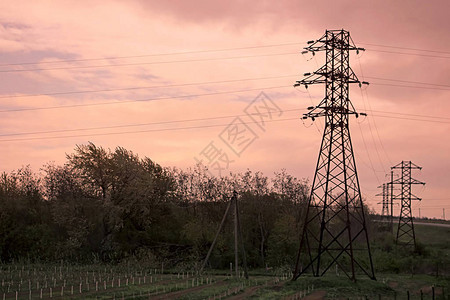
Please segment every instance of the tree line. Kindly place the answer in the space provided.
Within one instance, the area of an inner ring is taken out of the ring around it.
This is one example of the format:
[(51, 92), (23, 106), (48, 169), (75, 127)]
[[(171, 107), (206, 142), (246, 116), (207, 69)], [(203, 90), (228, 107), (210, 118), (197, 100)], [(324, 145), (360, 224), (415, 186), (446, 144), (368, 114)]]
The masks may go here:
[[(64, 165), (46, 164), (37, 174), (28, 167), (0, 175), (0, 258), (3, 263), (21, 259), (51, 261), (64, 259), (82, 262), (117, 262), (131, 257), (177, 264), (190, 264), (201, 261), (207, 253), (234, 189), (240, 193), (238, 198), (243, 236), (249, 267), (277, 266), (291, 263), (297, 251), (299, 230), (308, 195), (308, 181), (290, 176), (284, 169), (275, 173), (271, 179), (258, 172), (248, 171), (219, 178), (210, 175), (207, 169), (199, 165), (191, 169), (183, 170), (161, 166), (147, 157), (141, 158), (133, 152), (121, 147), (111, 150), (90, 143), (85, 145), (77, 145), (73, 153), (67, 155)], [(233, 258), (233, 239), (232, 220), (228, 220), (219, 238), (211, 259), (212, 267), (226, 267)]]
[[(248, 171), (218, 178), (210, 175), (207, 169), (199, 165), (187, 170), (161, 166), (147, 157), (142, 158), (121, 146), (111, 150), (90, 143), (76, 146), (63, 165), (48, 163), (36, 173), (28, 167), (0, 175), (0, 264), (16, 261), (41, 262), (56, 262), (62, 260), (77, 263), (118, 263), (132, 260), (155, 265), (163, 262), (166, 267), (175, 266), (191, 269), (199, 266), (209, 249), (233, 192), (238, 191), (239, 215), (249, 268), (276, 267), (293, 267), (297, 253), (310, 190), (308, 180), (295, 178), (284, 170), (277, 172), (270, 178), (259, 172)], [(443, 254), (448, 248), (440, 243), (429, 247), (419, 242), (414, 252), (394, 245), (394, 236), (385, 230), (383, 224), (372, 221), (372, 215), (364, 204), (375, 269), (385, 272), (401, 272), (448, 273), (448, 268), (439, 267), (447, 264), (449, 257)], [(231, 217), (226, 221), (210, 258), (208, 268), (227, 268), (234, 259), (233, 221)], [(345, 222), (345, 217), (335, 218), (334, 222)]]

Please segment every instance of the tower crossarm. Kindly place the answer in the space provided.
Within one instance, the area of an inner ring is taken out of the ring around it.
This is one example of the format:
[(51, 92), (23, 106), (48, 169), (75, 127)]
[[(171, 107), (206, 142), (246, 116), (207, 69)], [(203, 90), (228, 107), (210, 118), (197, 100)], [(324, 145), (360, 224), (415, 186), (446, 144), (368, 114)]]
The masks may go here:
[(413, 178), (412, 178), (409, 180), (402, 179), (401, 176), (400, 178), (393, 180), (395, 181), (390, 182), (390, 184), (418, 184), (425, 185), (425, 182), (422, 182)]
[(412, 194), (411, 193), (411, 198), (409, 199), (414, 200), (422, 201), (421, 200), (423, 199), (421, 198), (420, 198)]
[(307, 88), (308, 86), (316, 84), (324, 84), (332, 80), (340, 81), (343, 83), (351, 83), (368, 84), (368, 82), (361, 82), (357, 77), (353, 70), (349, 69), (347, 75), (339, 70), (327, 70), (326, 64), (320, 68), (312, 73), (304, 73), (305, 78), (301, 80), (296, 81), (294, 87), (298, 86), (303, 85)]
[(390, 168), (393, 169), (401, 169), (405, 167), (405, 163), (406, 163), (410, 164), (408, 166), (409, 169), (417, 169), (421, 170), (423, 168), (415, 164), (410, 161), (402, 161), (402, 162)]
[(425, 185), (425, 182), (420, 181), (413, 178), (411, 178), (411, 182), (409, 183), (414, 184), (418, 184)]
[(365, 51), (365, 49), (360, 47), (356, 46), (351, 37), (350, 36), (348, 42), (342, 39), (338, 38), (343, 31), (344, 30), (327, 30), (324, 35), (320, 38), (316, 40), (312, 40), (307, 42), (308, 46), (303, 48), (308, 52), (308, 51), (313, 53), (321, 51), (325, 51), (332, 47), (336, 47), (347, 50)]

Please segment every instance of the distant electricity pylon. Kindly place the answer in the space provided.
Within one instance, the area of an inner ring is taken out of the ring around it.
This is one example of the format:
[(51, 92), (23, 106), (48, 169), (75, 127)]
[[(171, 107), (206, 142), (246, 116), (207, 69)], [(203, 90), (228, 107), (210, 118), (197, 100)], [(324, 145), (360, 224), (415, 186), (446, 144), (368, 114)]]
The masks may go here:
[(349, 50), (358, 51), (365, 49), (355, 47), (348, 31), (342, 30), (327, 30), (319, 40), (309, 42), (303, 53), (326, 51), (326, 64), (313, 73), (305, 73), (305, 79), (296, 82), (294, 86), (303, 85), (307, 88), (311, 84), (325, 84), (325, 98), (316, 106), (307, 108), (311, 111), (303, 115), (304, 119), (310, 118), (314, 121), (318, 117), (325, 117), (325, 126), (319, 155), (308, 205), (293, 278), (294, 281), (302, 274), (311, 269), (314, 276), (322, 276), (334, 265), (338, 266), (351, 280), (356, 280), (355, 274), (356, 270), (360, 270), (371, 278), (375, 278), (363, 206), (349, 128), (349, 115), (359, 116), (349, 98), (349, 83), (369, 84), (365, 82), (360, 82), (349, 65)]
[(382, 196), (382, 203), (381, 201), (382, 207), (382, 211), (381, 215), (382, 217), (386, 217), (389, 216), (389, 183), (384, 183), (380, 186), (377, 187), (382, 189), (382, 192), (378, 194), (375, 195), (378, 196)]
[(420, 184), (424, 185), (425, 183), (412, 178), (411, 173), (411, 169), (423, 169), (410, 161), (402, 161), (402, 162), (392, 167), (391, 170), (400, 169), (401, 171), (401, 175), (398, 179), (390, 181), (392, 185), (397, 184), (401, 185), (401, 192), (397, 195), (393, 195), (393, 200), (401, 200), (401, 209), (399, 219), (396, 242), (398, 244), (416, 247), (415, 233), (412, 215), (411, 202), (413, 200), (422, 200), (411, 193), (413, 183), (414, 184)]
[(378, 194), (375, 195), (378, 196), (382, 196), (382, 201), (381, 203), (382, 205), (381, 222), (385, 223), (387, 229), (393, 233), (393, 204), (394, 206), (393, 197), (394, 191), (392, 183), (394, 175), (392, 169), (390, 175), (391, 179), (390, 182), (384, 183), (380, 186), (378, 186), (378, 188), (382, 188), (382, 192)]

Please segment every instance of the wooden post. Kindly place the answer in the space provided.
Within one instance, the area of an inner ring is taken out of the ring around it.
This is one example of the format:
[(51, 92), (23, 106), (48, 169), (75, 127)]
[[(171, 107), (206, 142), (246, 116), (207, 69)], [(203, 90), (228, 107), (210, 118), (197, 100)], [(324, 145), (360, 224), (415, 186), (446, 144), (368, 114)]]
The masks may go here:
[(248, 278), (248, 274), (247, 263), (246, 258), (245, 249), (242, 231), (240, 223), (239, 212), (237, 202), (237, 194), (235, 191), (235, 203), (237, 219), (237, 223), (239, 239), (240, 239), (241, 243), (242, 258), (244, 267), (244, 276), (247, 280)]
[(220, 225), (218, 231), (217, 231), (214, 239), (212, 244), (211, 245), (206, 257), (205, 260), (204, 260), (200, 270), (200, 275), (203, 271), (204, 267), (205, 267), (208, 260), (216, 243), (218, 237), (222, 229), (227, 216), (228, 215), (231, 204), (231, 201), (230, 201), (227, 206), (226, 210), (224, 214)]
[(238, 258), (238, 214), (237, 201), (236, 192), (234, 192), (233, 195), (232, 199), (234, 207), (234, 230), (235, 256), (235, 270), (236, 278), (239, 278)]

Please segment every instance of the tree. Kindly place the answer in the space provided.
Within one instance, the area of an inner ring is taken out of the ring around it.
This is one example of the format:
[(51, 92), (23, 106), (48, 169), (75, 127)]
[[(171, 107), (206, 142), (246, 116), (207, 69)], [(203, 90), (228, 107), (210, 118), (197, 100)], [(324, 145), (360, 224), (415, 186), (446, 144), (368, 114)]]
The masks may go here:
[(46, 247), (46, 242), (51, 245), (48, 241), (51, 237), (50, 228), (48, 223), (50, 218), (47, 204), (42, 198), (40, 188), (40, 180), (27, 166), (9, 174), (3, 173), (0, 177), (0, 204), (1, 208), (0, 213), (0, 257), (2, 261), (8, 261), (12, 259), (23, 257), (42, 258), (48, 255), (50, 247)]
[(79, 174), (85, 185), (93, 189), (93, 191), (105, 201), (109, 201), (110, 197), (109, 193), (112, 182), (112, 172), (110, 162), (110, 153), (101, 147), (97, 147), (91, 142), (87, 145), (77, 145), (75, 149), (75, 153), (67, 155), (65, 156), (68, 160), (68, 165), (75, 173)]

